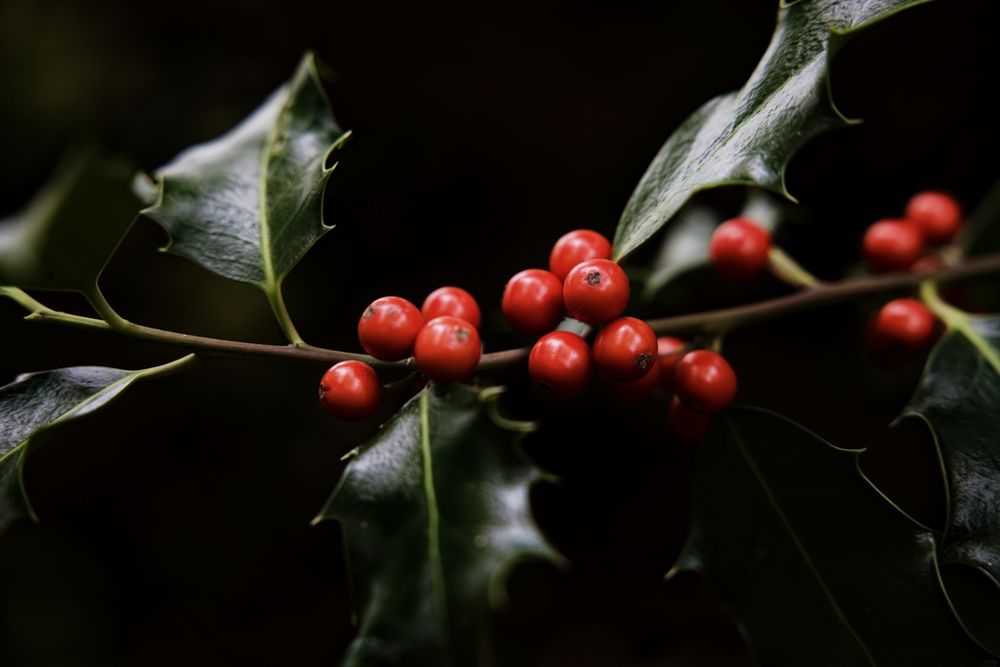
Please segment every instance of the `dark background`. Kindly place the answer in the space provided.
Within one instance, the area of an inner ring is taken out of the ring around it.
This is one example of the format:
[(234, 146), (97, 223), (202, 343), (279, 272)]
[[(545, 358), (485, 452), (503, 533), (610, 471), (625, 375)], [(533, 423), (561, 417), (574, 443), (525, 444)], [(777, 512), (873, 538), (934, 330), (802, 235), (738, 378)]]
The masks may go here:
[[(178, 1), (156, 3), (0, 0), (0, 217), (18, 209), (45, 179), (67, 146), (93, 138), (152, 170), (183, 148), (229, 129), (290, 75), (305, 48), (314, 48), (335, 75), (329, 87), (338, 120), (355, 131), (330, 186), (328, 219), (338, 225), (287, 280), (286, 299), (305, 338), (318, 345), (355, 350), (355, 318), (372, 298), (392, 292), (418, 301), (440, 284), (460, 284), (473, 292), (486, 311), (489, 350), (515, 343), (496, 323), (501, 286), (515, 270), (544, 264), (551, 242), (570, 228), (588, 227), (611, 234), (625, 201), (655, 152), (677, 124), (706, 99), (741, 86), (769, 42), (776, 1), (612, 2), (598, 9), (559, 4), (390, 7), (381, 3)], [(321, 368), (213, 361), (181, 375), (136, 388), (100, 414), (69, 426), (31, 455), (26, 482), (43, 525), (19, 525), (0, 539), (0, 665), (334, 665), (350, 638), (350, 610), (337, 525), (308, 526), (339, 476), (341, 455), (370, 435), (379, 421), (347, 427), (323, 415), (314, 397)], [(737, 632), (709, 585), (695, 578), (662, 579), (687, 534), (691, 450), (670, 442), (661, 403), (611, 408), (597, 388), (578, 401), (557, 406), (515, 400), (510, 408), (545, 420), (527, 445), (563, 482), (535, 489), (539, 523), (574, 566), (565, 572), (537, 563), (518, 568), (510, 581), (511, 605), (495, 619), (499, 664), (559, 666), (743, 665), (750, 662)], [(833, 64), (833, 86), (840, 109), (867, 124), (813, 141), (792, 163), (788, 183), (814, 221), (787, 234), (786, 245), (823, 277), (836, 277), (854, 257), (862, 227), (878, 217), (898, 214), (908, 196), (924, 186), (951, 189), (972, 206), (996, 180), (1000, 4), (989, 0), (949, 0), (912, 9), (858, 37)], [(926, 463), (927, 435), (915, 426), (887, 429), (912, 391), (920, 366), (889, 373), (873, 366), (860, 337), (870, 304), (793, 317), (732, 336), (725, 349), (741, 377), (741, 400), (781, 410), (844, 447), (872, 447), (869, 469), (915, 513), (940, 525), (940, 483)], [(122, 314), (137, 322), (222, 337), (281, 342), (264, 297), (156, 250), (165, 238), (152, 223), (140, 220), (109, 267), (102, 285)], [(135, 368), (169, 360), (176, 352), (137, 342), (22, 323), (13, 304), (0, 304), (3, 383), (20, 372), (81, 363)], [(717, 283), (694, 309), (737, 298)], [(84, 307), (73, 297), (42, 295), (55, 306)]]

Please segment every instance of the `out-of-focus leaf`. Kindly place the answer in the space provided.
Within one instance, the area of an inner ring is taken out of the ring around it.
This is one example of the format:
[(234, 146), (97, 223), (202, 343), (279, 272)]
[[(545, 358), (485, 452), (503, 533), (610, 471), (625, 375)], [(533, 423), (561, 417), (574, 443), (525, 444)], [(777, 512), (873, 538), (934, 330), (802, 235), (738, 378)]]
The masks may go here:
[(754, 654), (763, 666), (864, 665), (911, 667), (979, 667), (985, 656), (954, 619), (938, 579), (935, 533), (911, 520), (876, 490), (857, 470), (857, 451), (837, 449), (792, 422), (764, 410), (734, 408), (718, 425), (698, 456), (695, 483), (695, 505), (691, 537), (675, 569), (700, 571), (718, 587), (740, 624)]
[(130, 187), (133, 169), (127, 162), (107, 157), (93, 149), (68, 158), (45, 187), (22, 213), (0, 223), (0, 284), (25, 288), (62, 290), (86, 292), (95, 285), (101, 272), (137, 215), (139, 204)]

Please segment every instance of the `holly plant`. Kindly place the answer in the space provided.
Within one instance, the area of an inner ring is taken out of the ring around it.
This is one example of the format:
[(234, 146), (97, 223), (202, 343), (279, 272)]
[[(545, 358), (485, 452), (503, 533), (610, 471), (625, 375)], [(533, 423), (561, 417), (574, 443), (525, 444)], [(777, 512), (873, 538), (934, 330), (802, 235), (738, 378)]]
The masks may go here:
[[(349, 560), (356, 629), (341, 664), (347, 667), (489, 664), (490, 614), (505, 602), (505, 577), (520, 560), (539, 559), (570, 567), (533, 520), (530, 487), (548, 474), (526, 457), (519, 443), (537, 424), (514, 416), (504, 392), (530, 387), (528, 406), (573, 401), (584, 391), (600, 391), (611, 400), (652, 401), (675, 443), (697, 450), (690, 537), (666, 577), (693, 570), (709, 580), (737, 621), (751, 651), (762, 665), (988, 665), (991, 638), (968, 632), (940, 576), (942, 564), (970, 567), (989, 588), (1000, 584), (1000, 316), (968, 313), (946, 287), (957, 281), (982, 281), (1000, 270), (996, 228), (988, 208), (968, 218), (956, 198), (943, 191), (915, 192), (903, 210), (888, 212), (858, 239), (862, 264), (841, 282), (820, 281), (777, 245), (783, 222), (801, 213), (784, 187), (785, 167), (811, 137), (851, 124), (835, 108), (829, 92), (829, 61), (853, 34), (922, 0), (806, 0), (782, 3), (772, 43), (742, 89), (713, 99), (692, 114), (666, 141), (634, 191), (614, 231), (569, 230), (552, 245), (547, 267), (526, 267), (508, 280), (500, 304), (482, 303), (460, 286), (442, 286), (418, 305), (400, 296), (376, 296), (362, 313), (344, 313), (341, 322), (356, 323), (361, 351), (338, 351), (309, 344), (299, 335), (282, 295), (282, 283), (312, 246), (332, 229), (323, 216), (328, 181), (336, 176), (338, 152), (350, 136), (333, 117), (315, 59), (307, 54), (290, 80), (228, 134), (183, 151), (169, 164), (138, 176), (128, 163), (92, 150), (69, 159), (24, 212), (0, 224), (0, 294), (23, 307), (30, 321), (141, 339), (186, 352), (165, 365), (129, 370), (86, 365), (27, 373), (0, 389), (0, 530), (36, 515), (22, 479), (34, 449), (66, 423), (101, 409), (134, 385), (223, 358), (314, 364), (320, 403), (335, 420), (371, 420), (387, 394), (396, 393), (402, 406), (351, 459), (314, 521), (340, 523)], [(779, 414), (739, 404), (739, 377), (724, 353), (729, 332), (805, 310), (871, 300), (880, 304), (872, 313), (866, 342), (876, 359), (893, 366), (916, 363), (931, 351), (903, 419), (919, 419), (933, 435), (947, 498), (945, 530), (932, 529), (908, 515), (862, 473), (852, 443), (830, 443)], [(167, 248), (220, 277), (259, 288), (272, 309), (288, 345), (222, 340), (155, 328), (123, 318), (100, 291), (101, 272), (138, 215), (156, 222), (170, 235)], [(777, 296), (717, 310), (671, 315), (661, 295), (708, 267), (730, 287), (769, 275), (783, 286)], [(747, 200), (741, 215), (725, 219), (698, 193), (722, 186), (739, 187)], [(483, 351), (480, 329), (500, 325), (525, 341), (522, 348)], [(49, 291), (76, 292), (91, 305), (92, 314), (67, 313), (44, 305)], [(483, 315), (502, 310), (503, 323)]]

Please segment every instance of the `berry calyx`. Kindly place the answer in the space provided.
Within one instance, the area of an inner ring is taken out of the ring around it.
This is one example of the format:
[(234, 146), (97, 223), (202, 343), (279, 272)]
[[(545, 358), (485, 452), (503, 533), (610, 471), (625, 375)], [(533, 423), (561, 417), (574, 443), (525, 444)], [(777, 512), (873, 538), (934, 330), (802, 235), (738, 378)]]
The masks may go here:
[(675, 337), (666, 336), (657, 338), (657, 350), (659, 373), (659, 384), (665, 389), (672, 391), (674, 384), (674, 376), (676, 364), (684, 355), (684, 350), (686, 343), (682, 340)]
[(359, 421), (368, 417), (378, 408), (382, 395), (382, 385), (374, 369), (363, 361), (350, 360), (337, 363), (325, 372), (319, 387), (319, 397), (322, 404), (331, 415), (344, 420)]
[(963, 219), (963, 213), (960, 205), (954, 197), (942, 192), (926, 191), (914, 195), (909, 201), (906, 208), (906, 217), (923, 231), (925, 241), (931, 245), (940, 245), (950, 242), (958, 232), (962, 225)]
[(563, 285), (563, 296), (566, 307), (572, 316), (586, 324), (601, 324), (611, 321), (622, 313), (628, 304), (630, 287), (626, 274), (616, 263), (605, 259), (595, 259), (580, 263), (570, 271)]
[(421, 313), (425, 321), (430, 321), (437, 317), (447, 315), (461, 318), (466, 320), (478, 330), (481, 323), (481, 316), (479, 307), (473, 296), (461, 287), (446, 286), (433, 291), (424, 301), (421, 309)]
[(936, 325), (933, 313), (922, 303), (914, 299), (904, 298), (888, 302), (879, 310), (872, 323), (870, 342), (875, 349), (895, 348), (907, 351), (918, 351), (927, 347), (934, 339)]
[(539, 269), (528, 269), (515, 274), (507, 283), (502, 299), (502, 310), (507, 321), (516, 332), (531, 336), (537, 336), (553, 330), (559, 323), (562, 318), (564, 310), (562, 283), (553, 273)]
[(711, 420), (709, 415), (698, 411), (689, 406), (676, 395), (672, 399), (668, 411), (668, 423), (672, 431), (681, 441), (693, 444), (703, 441), (707, 436), (710, 429)]
[(590, 348), (585, 340), (576, 334), (564, 331), (556, 331), (547, 334), (538, 340), (532, 348), (528, 360), (529, 374), (533, 382), (541, 386), (557, 397), (568, 397), (581, 393), (588, 385), (594, 372)]
[(377, 359), (388, 361), (397, 361), (411, 356), (416, 337), (424, 323), (424, 319), (419, 310), (408, 300), (393, 296), (378, 298), (366, 308), (358, 322), (358, 338), (366, 352)]
[(417, 336), (414, 349), (414, 357), (417, 366), (424, 375), (433, 380), (441, 382), (452, 382), (464, 380), (473, 375), (481, 355), (480, 339), (476, 328), (466, 320), (451, 316), (440, 316), (425, 324)]
[(862, 242), (865, 259), (873, 270), (883, 272), (905, 270), (911, 267), (923, 254), (924, 245), (922, 232), (916, 225), (903, 220), (890, 220), (877, 221), (867, 229)]
[(602, 377), (618, 382), (632, 382), (644, 377), (657, 362), (657, 342), (655, 334), (650, 326), (643, 321), (632, 317), (622, 317), (611, 322), (600, 330), (593, 343), (593, 351), (595, 366)]
[(555, 243), (550, 254), (549, 263), (550, 270), (560, 281), (564, 281), (568, 274), (578, 263), (593, 259), (609, 259), (611, 255), (611, 244), (606, 237), (595, 231), (584, 229), (572, 231), (564, 235)]
[(709, 414), (720, 412), (729, 406), (734, 399), (737, 389), (737, 381), (735, 373), (729, 363), (721, 355), (709, 350), (698, 350), (687, 353), (675, 366), (675, 391), (677, 396), (690, 407)]
[(714, 270), (724, 277), (736, 279), (748, 279), (760, 274), (767, 265), (771, 243), (770, 234), (757, 223), (749, 218), (734, 218), (721, 223), (713, 233), (709, 245), (709, 259)]

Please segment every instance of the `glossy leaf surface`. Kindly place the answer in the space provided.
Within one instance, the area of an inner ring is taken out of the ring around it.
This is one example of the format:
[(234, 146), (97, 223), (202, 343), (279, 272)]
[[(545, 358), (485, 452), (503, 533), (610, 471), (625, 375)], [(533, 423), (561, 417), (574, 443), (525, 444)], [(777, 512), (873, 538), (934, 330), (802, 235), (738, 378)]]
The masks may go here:
[(490, 608), (502, 600), (505, 572), (520, 558), (553, 556), (532, 520), (529, 502), (529, 487), (540, 474), (520, 457), (515, 446), (516, 433), (498, 425), (476, 391), (461, 384), (427, 389), (415, 396), (351, 462), (334, 494), (318, 518), (337, 518), (343, 526), (359, 619), (358, 633), (342, 665), (355, 667), (390, 665), (464, 666), (477, 664)]
[(619, 260), (636, 250), (674, 217), (681, 207), (698, 191), (727, 184), (748, 184), (785, 195), (784, 172), (790, 159), (801, 146), (817, 134), (847, 124), (830, 100), (828, 60), (851, 34), (900, 10), (919, 4), (927, 0), (868, 0), (864, 2), (845, 2), (841, 0), (808, 0), (782, 3), (777, 27), (768, 49), (742, 90), (715, 98), (693, 113), (670, 137), (654, 159), (630, 199), (619, 222), (614, 239), (615, 259)]
[(328, 100), (320, 82), (314, 57), (307, 53), (291, 81), (277, 91), (245, 121), (222, 137), (187, 150), (154, 174), (160, 185), (159, 200), (143, 212), (163, 226), (172, 237), (168, 251), (190, 258), (212, 272), (234, 281), (256, 285), (271, 294), (319, 237), (333, 228), (323, 222), (322, 204), (325, 187), (334, 166), (328, 163), (329, 154), (346, 138), (332, 116)]

